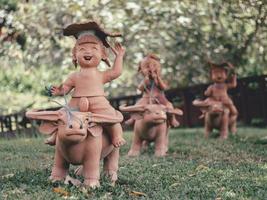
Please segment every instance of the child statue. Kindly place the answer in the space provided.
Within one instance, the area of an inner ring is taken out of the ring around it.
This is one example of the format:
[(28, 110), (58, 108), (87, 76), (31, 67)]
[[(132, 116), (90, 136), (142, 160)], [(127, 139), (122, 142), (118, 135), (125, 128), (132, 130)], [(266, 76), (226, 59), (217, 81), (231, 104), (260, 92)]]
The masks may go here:
[[(138, 86), (138, 88), (142, 93), (142, 98), (135, 104), (138, 105), (144, 105), (154, 103), (161, 104), (165, 105), (168, 109), (174, 109), (174, 108), (171, 102), (169, 102), (165, 96), (164, 92), (167, 88), (168, 87), (166, 83), (162, 80), (161, 75), (161, 67), (160, 60), (156, 55), (152, 54), (148, 54), (148, 55), (144, 57), (142, 61), (139, 64), (138, 72), (142, 74), (144, 78), (143, 82)], [(175, 127), (179, 126), (179, 123), (176, 119), (175, 115), (171, 115), (169, 122), (171, 126)], [(127, 124), (131, 124), (133, 123), (133, 119), (129, 119), (130, 120), (126, 121)]]
[[(87, 23), (75, 24), (68, 25), (63, 31), (64, 36), (74, 36), (76, 39), (76, 43), (72, 51), (72, 59), (75, 66), (80, 65), (80, 70), (70, 74), (65, 81), (59, 86), (51, 86), (51, 92), (53, 96), (63, 96), (73, 90), (72, 97), (68, 105), (71, 109), (77, 109), (81, 112), (87, 112), (89, 111), (93, 113), (104, 114), (108, 114), (111, 118), (115, 116), (118, 111), (115, 110), (106, 99), (103, 86), (107, 83), (119, 77), (122, 73), (123, 59), (125, 52), (125, 48), (120, 43), (116, 43), (113, 49), (106, 40), (107, 36), (112, 37), (122, 36), (116, 32), (116, 34), (108, 33), (95, 21), (91, 21)], [(105, 124), (104, 127), (111, 136), (112, 143), (116, 148), (126, 143), (122, 136), (123, 134), (122, 128), (120, 123), (116, 123), (109, 125)], [(116, 57), (112, 68), (102, 72), (97, 69), (101, 61), (104, 61), (109, 67), (110, 64), (106, 50), (107, 48), (111, 48)], [(55, 133), (45, 142), (51, 145), (55, 144)]]
[[(233, 102), (227, 93), (228, 89), (235, 88), (237, 85), (237, 77), (235, 73), (230, 73), (234, 71), (234, 68), (232, 64), (228, 62), (224, 62), (219, 64), (214, 64), (216, 63), (209, 62), (210, 68), (210, 75), (211, 79), (214, 83), (208, 87), (204, 93), (204, 95), (208, 97), (208, 98), (203, 101), (204, 104), (210, 101), (221, 101), (225, 107), (229, 109), (229, 118), (230, 122), (233, 122), (233, 124), (230, 128), (231, 133), (236, 133), (236, 122), (238, 114), (238, 112)], [(202, 110), (203, 114), (200, 116), (203, 117), (206, 110)], [(230, 77), (227, 76), (230, 75)]]

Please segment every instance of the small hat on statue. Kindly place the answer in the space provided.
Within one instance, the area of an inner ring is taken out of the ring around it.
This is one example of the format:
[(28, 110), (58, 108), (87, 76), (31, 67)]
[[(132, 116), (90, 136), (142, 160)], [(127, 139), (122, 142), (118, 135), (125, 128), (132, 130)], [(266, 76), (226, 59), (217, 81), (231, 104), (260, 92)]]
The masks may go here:
[(104, 30), (97, 22), (93, 21), (88, 21), (90, 22), (82, 23), (74, 23), (69, 25), (63, 29), (63, 35), (66, 36), (73, 36), (77, 39), (84, 35), (93, 35), (100, 39), (105, 47), (108, 48), (110, 47), (109, 43), (107, 41), (107, 37), (120, 37), (123, 35), (120, 33), (110, 33)]
[(234, 66), (229, 62), (224, 61), (219, 63), (215, 63), (209, 60), (207, 61), (211, 69), (212, 68), (221, 68), (225, 70), (227, 70), (225, 71), (229, 74), (233, 74), (235, 73)]

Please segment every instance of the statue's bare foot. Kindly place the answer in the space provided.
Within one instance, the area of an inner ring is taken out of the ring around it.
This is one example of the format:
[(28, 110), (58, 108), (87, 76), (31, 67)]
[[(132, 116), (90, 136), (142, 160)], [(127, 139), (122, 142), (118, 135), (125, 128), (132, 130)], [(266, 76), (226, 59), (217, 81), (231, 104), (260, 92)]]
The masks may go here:
[(112, 140), (112, 144), (115, 145), (113, 146), (117, 148), (127, 143), (126, 142), (122, 137), (114, 137)]
[(220, 137), (220, 139), (224, 140), (228, 138), (228, 133), (226, 132), (221, 132)]
[(49, 176), (48, 180), (52, 182), (53, 183), (59, 181), (63, 181), (64, 183), (65, 177), (66, 176), (60, 176), (62, 177), (58, 176), (51, 176), (53, 175)]
[(205, 117), (205, 114), (203, 113), (197, 118), (201, 119)]
[(99, 180), (97, 179), (85, 179), (83, 185), (88, 188), (92, 188), (92, 189), (96, 188), (100, 186)]
[(237, 130), (236, 126), (232, 126), (230, 129), (230, 132), (234, 135), (236, 135), (237, 131)]
[(140, 155), (140, 151), (138, 150), (130, 150), (127, 155), (131, 157), (138, 156)]
[(158, 150), (155, 150), (155, 156), (157, 157), (161, 157), (166, 156), (166, 148)]
[(171, 126), (174, 127), (178, 127), (180, 124), (176, 119), (174, 116), (171, 118)]
[(108, 176), (111, 182), (112, 186), (115, 186), (115, 184), (118, 178), (116, 170), (105, 170), (104, 172), (106, 176)]

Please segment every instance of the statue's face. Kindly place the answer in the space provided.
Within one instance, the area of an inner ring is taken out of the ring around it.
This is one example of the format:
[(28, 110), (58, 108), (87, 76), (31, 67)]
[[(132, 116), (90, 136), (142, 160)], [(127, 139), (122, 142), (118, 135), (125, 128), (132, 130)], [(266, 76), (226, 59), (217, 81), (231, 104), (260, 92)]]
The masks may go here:
[(101, 60), (103, 57), (103, 46), (99, 40), (93, 36), (85, 36), (87, 37), (85, 41), (84, 42), (80, 42), (77, 44), (76, 45), (76, 55), (77, 61), (80, 66), (85, 68), (88, 67), (97, 67), (101, 61)]
[(152, 75), (154, 73), (155, 73), (159, 74), (160, 72), (160, 65), (159, 61), (156, 60), (151, 58), (146, 58), (142, 60), (140, 64), (140, 69), (141, 73), (145, 76)]
[(225, 82), (227, 78), (227, 74), (225, 69), (224, 68), (214, 67), (213, 69), (212, 67), (211, 73), (211, 77), (212, 81), (214, 81), (216, 83), (223, 83)]

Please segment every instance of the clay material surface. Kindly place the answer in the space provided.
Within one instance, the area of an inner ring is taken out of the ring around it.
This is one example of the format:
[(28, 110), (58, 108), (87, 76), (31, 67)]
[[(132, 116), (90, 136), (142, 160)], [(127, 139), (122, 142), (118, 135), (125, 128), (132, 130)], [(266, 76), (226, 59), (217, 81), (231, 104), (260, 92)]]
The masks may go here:
[(227, 92), (228, 90), (237, 86), (236, 74), (232, 73), (233, 67), (231, 63), (225, 62), (220, 64), (216, 64), (211, 62), (209, 62), (211, 69), (211, 79), (214, 83), (208, 87), (204, 94), (208, 97), (204, 100), (194, 100), (193, 104), (201, 109), (202, 113), (202, 117), (204, 117), (205, 121), (205, 136), (207, 137), (214, 128), (220, 129), (220, 137), (223, 139), (227, 139), (229, 130), (234, 134), (237, 132), (236, 123), (238, 112)]
[[(58, 180), (62, 180), (66, 178), (70, 164), (79, 165), (83, 165), (77, 171), (84, 176), (84, 186), (93, 187), (99, 186), (99, 177), (100, 159), (104, 158), (104, 170), (111, 178), (112, 182), (117, 181), (117, 176), (119, 153), (119, 147), (124, 144), (123, 133), (121, 125), (123, 118), (121, 113), (113, 108), (105, 97), (104, 84), (117, 78), (122, 74), (123, 58), (126, 49), (120, 44), (116, 43), (114, 49), (107, 41), (107, 36), (116, 37), (121, 35), (117, 33), (114, 34), (106, 32), (98, 23), (91, 21), (87, 23), (73, 24), (68, 26), (63, 30), (63, 34), (69, 36), (73, 36), (77, 39), (74, 47), (72, 51), (72, 59), (75, 67), (80, 66), (79, 70), (72, 72), (60, 86), (51, 86), (50, 93), (54, 96), (65, 96), (72, 91), (72, 99), (58, 111), (30, 111), (26, 113), (27, 118), (43, 120), (40, 128), (40, 132), (51, 135), (46, 141), (47, 144), (56, 145), (55, 159), (51, 177), (53, 181)], [(110, 67), (110, 62), (108, 58), (107, 47), (116, 55), (112, 68), (102, 72), (97, 69), (102, 60)]]
[(100, 160), (104, 158), (104, 171), (110, 178), (114, 184), (117, 179), (117, 175), (119, 156), (119, 148), (115, 148), (111, 143), (108, 133), (103, 128), (101, 124), (117, 123), (122, 121), (123, 118), (121, 113), (117, 112), (117, 117), (115, 118), (108, 115), (98, 114), (88, 112), (70, 111), (65, 108), (55, 111), (27, 111), (26, 116), (31, 119), (37, 119), (42, 121), (41, 125), (39, 129), (43, 134), (48, 134), (56, 133), (56, 142), (54, 164), (50, 178), (53, 181), (64, 181), (68, 174), (70, 164), (77, 165), (82, 165), (82, 172), (78, 173), (84, 176), (84, 186), (93, 187), (99, 186), (100, 166)]
[(170, 109), (164, 105), (158, 104), (148, 104), (146, 105), (120, 106), (120, 111), (127, 112), (131, 114), (131, 118), (135, 120), (134, 125), (134, 132), (133, 139), (130, 151), (128, 152), (128, 156), (139, 156), (142, 146), (144, 149), (150, 142), (155, 142), (155, 156), (160, 157), (165, 156), (168, 150), (168, 137), (169, 125), (167, 122), (167, 118), (171, 115), (181, 115), (184, 113), (179, 109)]

